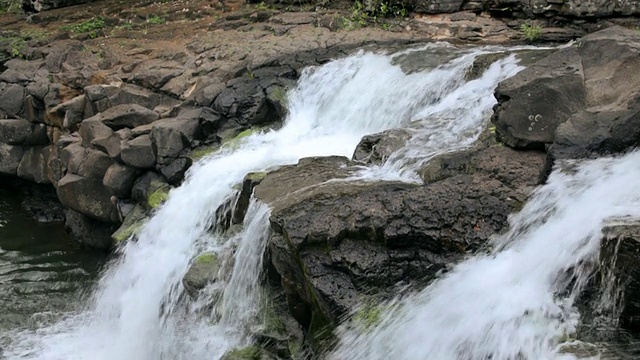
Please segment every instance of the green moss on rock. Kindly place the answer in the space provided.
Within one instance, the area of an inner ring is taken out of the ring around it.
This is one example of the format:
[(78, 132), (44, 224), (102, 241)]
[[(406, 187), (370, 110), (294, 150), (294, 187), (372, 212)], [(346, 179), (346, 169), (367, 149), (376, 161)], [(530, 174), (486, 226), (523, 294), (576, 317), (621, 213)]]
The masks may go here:
[(256, 346), (246, 346), (248, 347), (234, 349), (226, 353), (221, 359), (222, 360), (260, 360), (261, 349)]
[(169, 193), (169, 189), (165, 187), (161, 187), (150, 194), (147, 200), (149, 207), (153, 209), (157, 208), (161, 205), (168, 199)]
[(205, 252), (196, 257), (195, 261), (194, 261), (196, 265), (203, 266), (213, 265), (218, 263), (218, 257), (215, 253), (211, 252)]
[(147, 214), (144, 208), (140, 205), (136, 205), (132, 210), (126, 217), (120, 228), (113, 233), (111, 237), (116, 245), (120, 245), (133, 236), (137, 235), (146, 222), (147, 220)]
[(245, 177), (245, 180), (249, 180), (253, 182), (259, 182), (263, 180), (266, 177), (267, 173), (268, 172), (250, 172), (252, 173), (248, 173)]
[(195, 161), (205, 157), (214, 153), (220, 149), (220, 145), (213, 145), (211, 146), (204, 146), (198, 147), (194, 149), (189, 153), (188, 157)]
[(372, 303), (367, 303), (360, 307), (353, 317), (353, 322), (364, 330), (369, 330), (379, 324), (381, 320), (383, 311), (383, 307)]

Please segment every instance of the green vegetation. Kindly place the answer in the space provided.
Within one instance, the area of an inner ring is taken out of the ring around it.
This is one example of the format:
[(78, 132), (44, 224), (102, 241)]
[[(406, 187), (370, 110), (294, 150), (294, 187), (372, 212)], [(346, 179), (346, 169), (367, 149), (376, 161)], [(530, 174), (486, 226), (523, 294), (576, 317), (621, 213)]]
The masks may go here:
[(98, 37), (100, 31), (105, 27), (105, 23), (103, 18), (99, 17), (95, 17), (78, 24), (63, 26), (61, 29), (65, 31), (70, 31), (79, 34), (84, 33), (88, 33), (89, 37), (93, 39)]
[(21, 1), (19, 0), (0, 0), (0, 14), (13, 13), (17, 13), (20, 11), (21, 7), (20, 5)]
[(220, 145), (213, 145), (209, 146), (204, 146), (198, 147), (192, 150), (188, 156), (194, 161), (198, 160), (214, 153), (220, 149)]
[(216, 254), (212, 252), (206, 252), (197, 256), (195, 260), (195, 263), (201, 265), (212, 265), (217, 264), (218, 260), (218, 258)]
[(342, 28), (346, 30), (353, 30), (371, 24), (380, 24), (381, 28), (389, 31), (390, 25), (381, 21), (382, 19), (389, 18), (402, 18), (407, 17), (409, 13), (405, 7), (401, 5), (393, 3), (387, 0), (376, 3), (366, 8), (360, 1), (356, 0), (351, 9), (351, 16), (342, 18)]
[(261, 11), (273, 10), (272, 9), (272, 8), (263, 1), (261, 2), (255, 6), (255, 9)]
[(113, 239), (117, 245), (121, 244), (132, 236), (137, 235), (140, 230), (144, 224), (144, 221), (139, 221), (127, 227), (122, 227), (117, 230), (112, 236)]
[(268, 172), (249, 172), (244, 178), (253, 182), (257, 182), (261, 181), (266, 177), (267, 173)]
[(226, 147), (230, 147), (233, 149), (238, 147), (242, 139), (243, 139), (250, 136), (255, 134), (262, 130), (261, 128), (249, 128), (239, 133), (232, 138), (227, 139), (223, 140), (223, 144), (222, 145)]
[(223, 356), (221, 360), (260, 360), (261, 349), (256, 346), (249, 346), (247, 347), (234, 349), (228, 352)]
[(353, 322), (363, 330), (367, 331), (371, 329), (377, 325), (381, 321), (382, 313), (384, 308), (371, 302), (367, 302), (359, 308), (353, 317)]
[(159, 207), (161, 205), (168, 199), (169, 193), (169, 189), (165, 187), (161, 187), (154, 191), (149, 197), (147, 201), (150, 208), (154, 209)]
[(158, 25), (165, 24), (166, 22), (167, 21), (163, 18), (156, 15), (153, 15), (147, 19), (147, 22), (151, 24)]
[(26, 59), (28, 57), (24, 54), (24, 50), (26, 46), (28, 41), (35, 40), (42, 40), (47, 38), (46, 34), (42, 31), (27, 30), (23, 30), (18, 33), (12, 33), (0, 35), (0, 46), (6, 47), (11, 57), (17, 57)]
[(542, 27), (538, 25), (524, 24), (522, 24), (520, 29), (524, 34), (525, 39), (530, 42), (532, 42), (537, 40), (541, 37), (542, 33)]

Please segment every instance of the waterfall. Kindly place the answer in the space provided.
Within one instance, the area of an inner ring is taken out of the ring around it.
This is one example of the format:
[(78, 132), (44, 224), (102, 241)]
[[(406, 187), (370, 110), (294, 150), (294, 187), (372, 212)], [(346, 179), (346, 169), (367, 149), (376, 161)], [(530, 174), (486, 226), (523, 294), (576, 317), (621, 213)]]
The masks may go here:
[[(167, 201), (141, 230), (137, 241), (129, 241), (119, 251), (119, 256), (107, 269), (84, 307), (53, 322), (38, 324), (35, 329), (19, 330), (9, 335), (11, 342), (3, 351), (7, 359), (76, 360), (155, 360), (159, 359), (190, 360), (221, 357), (226, 351), (249, 341), (248, 330), (255, 321), (260, 305), (259, 277), (268, 228), (269, 209), (264, 204), (252, 203), (241, 232), (231, 239), (210, 231), (217, 208), (235, 195), (234, 186), (242, 181), (245, 174), (296, 162), (303, 157), (333, 155), (350, 156), (362, 136), (388, 129), (421, 124), (419, 134), (429, 133), (432, 138), (444, 140), (429, 142), (428, 149), (418, 150), (422, 145), (411, 141), (403, 157), (414, 159), (467, 146), (475, 140), (488, 121), (487, 115), (494, 102), (492, 94), (498, 83), (521, 69), (513, 56), (499, 61), (478, 80), (467, 82), (463, 77), (477, 55), (505, 49), (458, 49), (462, 56), (434, 69), (405, 74), (394, 62), (393, 56), (364, 52), (304, 71), (296, 88), (289, 95), (289, 115), (281, 129), (250, 135), (193, 165), (181, 187), (172, 190)], [(181, 280), (193, 258), (202, 250), (214, 251), (221, 256), (237, 256), (230, 278), (224, 285), (224, 293), (215, 306), (219, 319), (186, 309)], [(415, 174), (406, 171), (386, 170), (380, 168), (367, 176), (381, 178), (391, 177), (415, 181)], [(421, 49), (428, 56), (429, 49), (451, 45), (433, 44)], [(237, 251), (227, 251), (230, 244), (237, 246)]]
[(341, 342), (331, 359), (367, 360), (386, 359), (437, 359), (441, 360), (482, 359), (502, 360), (523, 359), (575, 359), (573, 355), (563, 353), (561, 343), (575, 332), (579, 317), (574, 301), (582, 289), (598, 256), (603, 226), (608, 219), (627, 216), (640, 217), (640, 187), (635, 185), (640, 175), (640, 151), (620, 158), (604, 158), (579, 164), (568, 162), (556, 168), (546, 184), (537, 190), (524, 208), (510, 219), (510, 231), (494, 240), (495, 248), (491, 253), (472, 257), (456, 266), (452, 271), (417, 294), (391, 303), (380, 324), (369, 332), (362, 333), (348, 326), (342, 329)]

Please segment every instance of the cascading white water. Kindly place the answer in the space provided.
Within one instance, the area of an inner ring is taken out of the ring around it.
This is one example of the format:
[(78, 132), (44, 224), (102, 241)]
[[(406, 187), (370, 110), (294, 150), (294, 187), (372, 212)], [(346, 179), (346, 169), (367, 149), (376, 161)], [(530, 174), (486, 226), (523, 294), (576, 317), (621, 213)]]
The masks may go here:
[(640, 188), (636, 184), (640, 174), (640, 151), (617, 159), (607, 158), (586, 162), (571, 170), (555, 170), (546, 185), (537, 190), (524, 208), (510, 219), (511, 227), (509, 232), (495, 240), (495, 249), (492, 253), (473, 257), (456, 266), (452, 271), (419, 293), (389, 305), (389, 310), (376, 328), (365, 334), (346, 327), (341, 336), (341, 344), (330, 358), (354, 360), (399, 359), (415, 360), (428, 359), (451, 360), (470, 359), (514, 360), (574, 359), (573, 355), (561, 353), (559, 343), (574, 333), (580, 317), (573, 304), (590, 273), (589, 267), (597, 258), (602, 237), (601, 230), (607, 219), (627, 216), (640, 217)]
[[(110, 265), (85, 308), (52, 324), (40, 324), (38, 329), (13, 332), (3, 354), (9, 359), (76, 360), (133, 359), (137, 360), (218, 358), (226, 351), (247, 341), (247, 329), (255, 319), (260, 297), (256, 283), (260, 270), (268, 213), (265, 206), (254, 203), (245, 220), (244, 229), (236, 239), (239, 243), (232, 277), (225, 285), (222, 301), (217, 306), (221, 321), (215, 321), (201, 314), (184, 311), (181, 280), (192, 258), (202, 249), (224, 252), (224, 239), (209, 232), (216, 209), (234, 194), (234, 187), (247, 173), (292, 163), (303, 157), (331, 155), (349, 156), (363, 135), (407, 125), (413, 120), (426, 118), (438, 110), (438, 121), (425, 128), (436, 138), (449, 140), (430, 144), (429, 153), (440, 152), (467, 145), (477, 137), (487, 120), (485, 116), (493, 103), (492, 93), (497, 83), (521, 70), (513, 57), (499, 61), (478, 81), (466, 83), (463, 76), (475, 57), (486, 50), (468, 50), (466, 55), (431, 71), (405, 74), (386, 56), (362, 53), (304, 71), (297, 88), (289, 96), (289, 116), (282, 129), (249, 136), (194, 165), (190, 170), (184, 184), (171, 192), (168, 201), (143, 228), (136, 242), (128, 242), (121, 250), (121, 257)], [(472, 106), (459, 97), (474, 94)], [(414, 175), (400, 174), (392, 176), (414, 180)], [(469, 116), (456, 118), (462, 107)], [(375, 176), (385, 177), (384, 171), (377, 171)]]

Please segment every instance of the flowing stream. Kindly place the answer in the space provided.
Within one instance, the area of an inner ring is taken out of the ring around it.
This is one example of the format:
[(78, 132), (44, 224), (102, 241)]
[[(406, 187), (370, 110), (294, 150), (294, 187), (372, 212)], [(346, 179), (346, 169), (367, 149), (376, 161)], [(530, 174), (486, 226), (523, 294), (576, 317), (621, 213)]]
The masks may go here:
[[(141, 230), (137, 241), (128, 241), (115, 261), (109, 264), (84, 306), (59, 314), (55, 322), (36, 328), (16, 328), (2, 337), (5, 359), (78, 360), (177, 360), (218, 359), (231, 348), (248, 344), (263, 301), (259, 280), (268, 232), (268, 206), (252, 201), (241, 231), (231, 236), (214, 231), (217, 208), (235, 197), (235, 187), (247, 173), (294, 163), (303, 157), (333, 155), (351, 156), (362, 136), (394, 128), (406, 128), (413, 137), (383, 165), (354, 174), (354, 178), (418, 181), (415, 170), (434, 155), (471, 146), (486, 126), (494, 102), (493, 91), (499, 82), (522, 70), (513, 55), (493, 63), (477, 80), (465, 81), (465, 75), (478, 55), (506, 50), (498, 48), (456, 48), (447, 44), (434, 44), (389, 56), (365, 52), (305, 70), (296, 88), (288, 95), (289, 115), (281, 129), (250, 135), (193, 165), (184, 184), (171, 192), (168, 200)], [(558, 275), (595, 254), (599, 225), (609, 216), (628, 215), (634, 205), (638, 212), (638, 194), (626, 190), (637, 172), (638, 154), (621, 160), (600, 160), (580, 168), (575, 174), (557, 173), (513, 221), (513, 231), (498, 240), (495, 253), (471, 259), (421, 293), (396, 303), (377, 329), (365, 334), (344, 330), (335, 359), (516, 359), (524, 354), (527, 359), (545, 359), (554, 357), (553, 338), (572, 332), (577, 322), (569, 295), (557, 298)], [(204, 251), (217, 253), (229, 274), (202, 298), (188, 306), (181, 281), (194, 257)], [(455, 56), (434, 68), (404, 73), (399, 64), (410, 51), (424, 55), (447, 48)], [(597, 176), (610, 178), (610, 185), (595, 186), (594, 180)]]
[(617, 159), (605, 158), (555, 170), (546, 184), (535, 192), (524, 208), (510, 219), (510, 231), (496, 238), (493, 251), (485, 255), (477, 255), (459, 264), (449, 273), (419, 293), (389, 304), (381, 322), (369, 332), (362, 333), (353, 328), (344, 327), (340, 344), (331, 358), (360, 360), (395, 359), (440, 359), (444, 360), (475, 359), (509, 360), (514, 359), (576, 359), (575, 355), (567, 351), (568, 345), (563, 339), (573, 338), (579, 324), (579, 315), (574, 303), (597, 262), (602, 237), (601, 230), (608, 220), (624, 217), (640, 218), (640, 187), (634, 185), (640, 176), (640, 151)]

